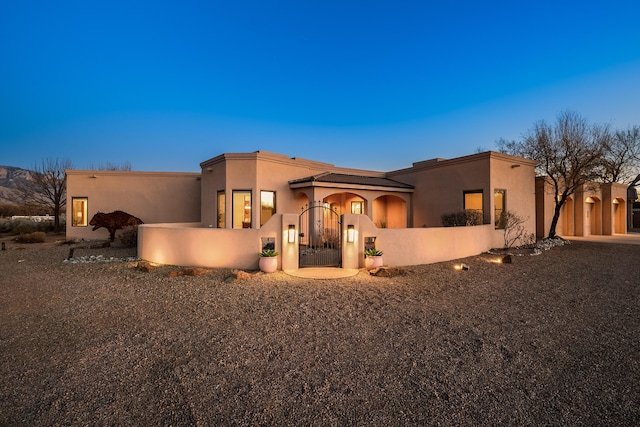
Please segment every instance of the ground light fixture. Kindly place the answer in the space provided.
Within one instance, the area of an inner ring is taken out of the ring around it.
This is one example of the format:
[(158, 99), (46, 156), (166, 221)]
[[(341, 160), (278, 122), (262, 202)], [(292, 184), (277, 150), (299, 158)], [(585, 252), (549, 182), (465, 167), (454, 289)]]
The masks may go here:
[(347, 242), (350, 243), (354, 243), (355, 239), (355, 232), (354, 225), (348, 225), (347, 228)]
[(294, 224), (289, 224), (288, 229), (288, 242), (291, 243), (295, 243), (295, 235), (296, 231), (295, 226)]

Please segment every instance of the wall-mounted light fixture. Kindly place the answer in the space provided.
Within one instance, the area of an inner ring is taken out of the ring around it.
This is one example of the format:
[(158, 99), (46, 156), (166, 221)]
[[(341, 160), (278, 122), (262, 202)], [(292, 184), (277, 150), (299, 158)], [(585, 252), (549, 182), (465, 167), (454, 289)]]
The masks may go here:
[(295, 226), (294, 224), (290, 224), (288, 227), (288, 242), (291, 243), (295, 243), (295, 237), (296, 231)]
[(98, 177), (94, 174), (89, 177), (94, 179)]
[(354, 243), (355, 239), (355, 232), (354, 225), (348, 225), (347, 228), (347, 242), (350, 243)]

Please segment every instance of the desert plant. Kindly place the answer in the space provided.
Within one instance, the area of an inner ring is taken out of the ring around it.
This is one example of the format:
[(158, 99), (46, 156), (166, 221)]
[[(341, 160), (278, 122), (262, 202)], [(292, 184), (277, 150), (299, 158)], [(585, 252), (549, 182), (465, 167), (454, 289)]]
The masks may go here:
[(45, 242), (46, 233), (39, 231), (34, 232), (21, 234), (14, 240), (19, 243), (41, 243)]
[(500, 219), (500, 223), (503, 227), (504, 235), (504, 248), (509, 248), (519, 241), (521, 245), (531, 244), (535, 242), (535, 235), (532, 233), (528, 234), (524, 223), (529, 219), (522, 217), (515, 212), (507, 210), (507, 211), (502, 212)]
[(483, 222), (483, 217), (482, 212), (475, 210), (468, 210), (459, 211), (446, 213), (441, 215), (441, 219), (443, 226), (447, 227), (460, 226), (468, 226), (481, 225)]
[(278, 252), (273, 249), (263, 249), (259, 254), (260, 257), (276, 257), (278, 254)]
[(366, 258), (367, 257), (378, 256), (382, 256), (383, 254), (383, 252), (375, 248), (369, 248), (371, 249), (366, 249), (364, 253)]

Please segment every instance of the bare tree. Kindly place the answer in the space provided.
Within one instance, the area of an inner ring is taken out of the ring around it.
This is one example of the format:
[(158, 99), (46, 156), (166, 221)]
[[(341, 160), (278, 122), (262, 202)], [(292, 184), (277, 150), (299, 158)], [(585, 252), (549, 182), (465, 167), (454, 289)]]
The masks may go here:
[(548, 178), (552, 185), (553, 199), (555, 203), (554, 212), (548, 235), (549, 239), (556, 237), (556, 228), (561, 209), (570, 195), (583, 185), (598, 179), (605, 148), (611, 144), (612, 136), (608, 126), (594, 125), (589, 125), (586, 119), (574, 112), (563, 112), (558, 115), (554, 127), (542, 121), (537, 122), (531, 130), (519, 141), (507, 141), (502, 139), (497, 142), (498, 149), (503, 152), (528, 158), (537, 161), (537, 173)]
[(131, 171), (133, 170), (131, 162), (126, 161), (121, 164), (112, 163), (107, 160), (106, 164), (99, 163), (96, 168), (91, 162), (89, 169), (94, 170), (119, 171)]
[(512, 247), (518, 241), (522, 244), (528, 244), (535, 243), (535, 234), (528, 234), (525, 224), (528, 219), (520, 216), (514, 211), (505, 210), (507, 211), (502, 212), (500, 220), (502, 224), (504, 233), (504, 248), (507, 249)]
[(640, 181), (640, 126), (634, 126), (624, 131), (616, 131), (605, 151), (601, 166), (602, 182), (616, 182), (626, 184), (633, 186)]
[(20, 191), (27, 202), (35, 202), (52, 209), (54, 217), (54, 232), (60, 232), (60, 216), (62, 209), (66, 204), (66, 170), (74, 168), (71, 160), (67, 159), (63, 160), (47, 158), (42, 160), (40, 164), (35, 164), (32, 175), (32, 179), (28, 184), (19, 186)]

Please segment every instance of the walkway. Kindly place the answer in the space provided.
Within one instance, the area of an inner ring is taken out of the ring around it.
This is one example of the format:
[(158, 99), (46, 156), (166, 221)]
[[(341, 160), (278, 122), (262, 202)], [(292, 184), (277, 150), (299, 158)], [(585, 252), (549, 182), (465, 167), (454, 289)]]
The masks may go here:
[(629, 234), (615, 234), (610, 236), (604, 235), (575, 236), (561, 236), (565, 239), (572, 241), (589, 241), (605, 243), (616, 243), (623, 244), (640, 245), (640, 233), (632, 232), (627, 233)]
[(303, 268), (296, 270), (285, 270), (285, 273), (295, 277), (313, 279), (333, 279), (351, 277), (357, 275), (360, 270), (356, 269), (346, 269), (331, 267), (320, 267), (316, 268)]

